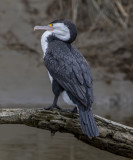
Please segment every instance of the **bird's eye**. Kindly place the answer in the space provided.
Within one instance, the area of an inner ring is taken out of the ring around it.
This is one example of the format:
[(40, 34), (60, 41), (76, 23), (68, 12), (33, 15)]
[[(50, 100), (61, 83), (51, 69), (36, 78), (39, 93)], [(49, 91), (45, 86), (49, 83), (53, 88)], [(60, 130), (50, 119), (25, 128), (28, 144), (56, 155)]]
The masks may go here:
[(49, 24), (49, 27), (52, 27), (52, 24)]

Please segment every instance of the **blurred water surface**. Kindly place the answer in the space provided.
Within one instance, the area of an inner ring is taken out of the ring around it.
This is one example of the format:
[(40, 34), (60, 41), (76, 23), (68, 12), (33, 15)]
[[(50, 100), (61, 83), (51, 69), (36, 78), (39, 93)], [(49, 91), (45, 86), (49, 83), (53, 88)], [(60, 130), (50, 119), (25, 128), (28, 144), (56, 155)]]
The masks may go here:
[(56, 133), (55, 136), (51, 136), (50, 132), (40, 129), (29, 127), (22, 125), (1, 125), (0, 128), (0, 160), (63, 160), (104, 160), (129, 160), (126, 158), (122, 157), (109, 153), (110, 152), (103, 151), (88, 145), (78, 140), (71, 135), (69, 134), (60, 133)]

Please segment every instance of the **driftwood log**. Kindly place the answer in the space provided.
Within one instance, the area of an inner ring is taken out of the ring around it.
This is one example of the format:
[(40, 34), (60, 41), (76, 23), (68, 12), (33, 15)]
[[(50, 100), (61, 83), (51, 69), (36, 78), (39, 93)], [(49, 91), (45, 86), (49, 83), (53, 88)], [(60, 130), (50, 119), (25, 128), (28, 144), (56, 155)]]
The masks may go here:
[(19, 109), (0, 109), (0, 124), (24, 124), (30, 126), (44, 129), (49, 130), (53, 133), (57, 132), (57, 131), (61, 132), (70, 133), (74, 135), (78, 139), (103, 150), (105, 150), (116, 154), (119, 155), (130, 158), (133, 158), (133, 128), (114, 122), (106, 119), (99, 116), (95, 115), (95, 117), (99, 130), (100, 134), (99, 137), (94, 138), (90, 139), (85, 135), (82, 134), (78, 118), (78, 114), (74, 114), (64, 111), (53, 110), (35, 109), (21, 109), (17, 108)]

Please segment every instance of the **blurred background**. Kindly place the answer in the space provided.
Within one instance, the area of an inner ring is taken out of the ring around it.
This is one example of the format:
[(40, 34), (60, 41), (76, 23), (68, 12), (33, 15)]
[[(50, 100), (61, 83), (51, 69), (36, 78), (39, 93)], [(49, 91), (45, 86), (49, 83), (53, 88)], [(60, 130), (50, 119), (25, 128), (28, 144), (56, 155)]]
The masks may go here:
[[(33, 29), (35, 25), (46, 25), (52, 21), (59, 18), (71, 19), (77, 26), (78, 32), (78, 36), (74, 44), (78, 48), (88, 61), (93, 75), (94, 83), (94, 88), (95, 102), (93, 106), (93, 113), (97, 114), (106, 118), (131, 126), (133, 126), (133, 0), (115, 0), (44, 0), (0, 0), (0, 108), (9, 107), (43, 107), (51, 104), (53, 100), (53, 96), (49, 80), (45, 66), (43, 64), (43, 53), (41, 48), (40, 39), (43, 32), (34, 32)], [(88, 156), (94, 160), (106, 158), (107, 159), (123, 159), (121, 157), (102, 151), (82, 143), (77, 140), (72, 136), (68, 134), (58, 134), (53, 137), (51, 137), (49, 132), (37, 129), (16, 125), (4, 125), (0, 127), (1, 136), (0, 141), (0, 160), (14, 159), (18, 160), (24, 158), (25, 160), (44, 159), (56, 159), (61, 160), (63, 155), (68, 159), (72, 160), (77, 159), (88, 159)], [(62, 107), (66, 105), (61, 98), (59, 103)], [(62, 155), (56, 155), (61, 150)], [(68, 155), (66, 155), (66, 150), (68, 151)], [(35, 151), (36, 155), (32, 156)]]

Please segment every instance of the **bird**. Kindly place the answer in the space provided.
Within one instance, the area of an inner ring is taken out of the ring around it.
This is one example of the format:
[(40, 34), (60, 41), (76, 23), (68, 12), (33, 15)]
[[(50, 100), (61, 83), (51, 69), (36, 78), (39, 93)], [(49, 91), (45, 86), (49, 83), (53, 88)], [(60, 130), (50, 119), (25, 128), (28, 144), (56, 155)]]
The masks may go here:
[(43, 57), (45, 65), (48, 71), (48, 73), (52, 86), (52, 90), (54, 94), (54, 98), (53, 103), (49, 108), (50, 109), (55, 107), (59, 108), (57, 104), (58, 98), (61, 94), (64, 101), (68, 104), (75, 107), (72, 111), (79, 111), (79, 118), (81, 129), (83, 134), (87, 135), (90, 139), (99, 135), (99, 131), (92, 112), (92, 105), (94, 101), (93, 90), (93, 81), (91, 72), (87, 61), (76, 47), (71, 43), (75, 41), (77, 34), (77, 29), (75, 24), (71, 20), (63, 19), (57, 19), (45, 26), (35, 26), (33, 30), (43, 30), (44, 32), (41, 37), (41, 44), (44, 55)]

